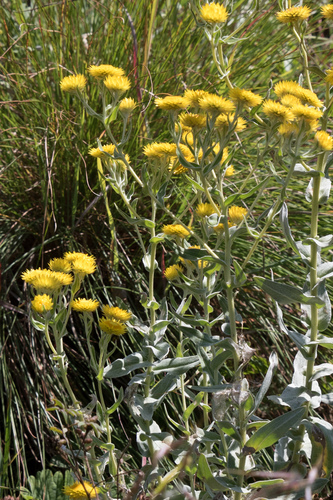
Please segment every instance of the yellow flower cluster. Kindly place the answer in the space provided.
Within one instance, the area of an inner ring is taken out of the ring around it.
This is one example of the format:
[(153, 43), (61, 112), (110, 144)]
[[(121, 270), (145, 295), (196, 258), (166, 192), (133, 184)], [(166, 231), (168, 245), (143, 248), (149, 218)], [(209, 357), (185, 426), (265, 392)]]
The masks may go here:
[(211, 203), (200, 203), (197, 207), (195, 211), (198, 217), (202, 218), (207, 217), (215, 213), (216, 213), (216, 209), (214, 207)]
[(187, 237), (190, 233), (186, 228), (179, 224), (174, 224), (176, 225), (164, 225), (162, 229), (163, 233), (168, 236), (177, 237), (183, 239)]
[(81, 74), (77, 74), (79, 75), (74, 75), (65, 77), (61, 80), (60, 85), (61, 90), (65, 92), (72, 93), (83, 92), (87, 83), (87, 80), (85, 76)]
[(102, 146), (103, 151), (102, 151), (98, 148), (91, 148), (89, 151), (89, 155), (90, 155), (96, 158), (102, 158), (107, 156), (103, 153), (109, 153), (107, 154), (113, 155), (115, 150), (115, 146), (113, 144), (109, 144), (107, 145)]
[(94, 273), (96, 269), (96, 261), (95, 257), (83, 253), (77, 252), (67, 252), (64, 256), (65, 260), (67, 260), (71, 265), (71, 270), (75, 275), (78, 274), (82, 279), (85, 275)]
[(318, 127), (318, 120), (323, 114), (320, 109), (323, 105), (322, 101), (318, 98), (316, 94), (310, 90), (302, 87), (294, 81), (280, 81), (274, 87), (274, 91), (281, 102), (270, 100), (265, 101), (263, 107), (264, 114), (273, 121), (281, 123), (277, 131), (284, 136), (289, 136), (292, 134), (297, 134), (300, 130), (301, 124), (304, 123), (306, 127), (306, 131), (315, 131)]
[(99, 322), (99, 325), (102, 331), (110, 335), (120, 336), (126, 333), (127, 329), (124, 323), (127, 321), (129, 321), (132, 316), (131, 312), (120, 308), (115, 306), (104, 305), (102, 309), (104, 315)]
[(97, 497), (99, 492), (99, 488), (95, 487), (91, 483), (86, 481), (76, 482), (70, 486), (65, 486), (63, 491), (65, 495), (69, 496), (71, 500), (84, 500), (93, 499)]
[(61, 287), (70, 285), (73, 281), (73, 277), (70, 272), (82, 279), (85, 275), (93, 273), (96, 268), (95, 258), (86, 254), (77, 252), (67, 252), (64, 256), (64, 258), (52, 259), (49, 264), (49, 269), (26, 270), (22, 275), (23, 280), (34, 287), (39, 294), (42, 293), (51, 294), (59, 291)]
[(213, 2), (214, 3), (206, 4), (201, 8), (201, 18), (209, 24), (223, 23), (226, 22), (228, 15), (226, 10), (224, 6)]
[(118, 98), (119, 96), (125, 92), (130, 89), (130, 82), (128, 78), (123, 76), (108, 76), (104, 81), (105, 86), (114, 96)]
[(162, 110), (173, 111), (184, 109), (189, 106), (189, 102), (185, 97), (179, 96), (168, 96), (164, 98), (159, 98), (155, 99), (155, 105)]
[(234, 225), (238, 225), (239, 224), (243, 221), (245, 216), (247, 215), (247, 211), (245, 208), (236, 206), (231, 206), (228, 211), (229, 218), (230, 222)]
[(44, 295), (36, 295), (33, 300), (32, 299), (31, 305), (34, 311), (38, 312), (39, 314), (43, 314), (47, 312), (52, 310), (53, 306), (53, 302), (51, 297), (46, 294), (42, 294)]
[(115, 77), (124, 76), (124, 70), (120, 68), (115, 67), (111, 65), (109, 65), (103, 64), (98, 66), (94, 65), (91, 65), (88, 69), (89, 74), (93, 77), (98, 80), (105, 80), (108, 76)]
[(310, 8), (306, 6), (301, 6), (297, 7), (292, 7), (286, 10), (277, 13), (277, 18), (279, 22), (284, 23), (290, 23), (294, 24), (298, 22), (301, 22), (305, 20), (310, 16), (311, 12)]
[[(104, 86), (110, 91), (116, 102), (123, 93), (130, 89), (131, 85), (129, 79), (124, 74), (124, 70), (121, 68), (115, 67), (111, 65), (101, 64), (103, 65), (91, 65), (88, 69), (89, 74), (98, 81), (103, 81)], [(86, 77), (81, 74), (66, 77), (61, 80), (60, 85), (61, 89), (65, 92), (75, 94), (83, 92), (87, 83)], [(135, 106), (134, 100), (122, 104), (121, 112), (129, 114), (134, 108)]]
[(132, 313), (129, 311), (120, 308), (115, 306), (112, 306), (104, 305), (102, 309), (102, 311), (105, 315), (107, 317), (110, 319), (113, 319), (117, 321), (124, 322), (128, 321), (132, 318)]
[(229, 91), (229, 96), (231, 100), (237, 104), (241, 105), (245, 105), (250, 107), (254, 107), (260, 105), (262, 101), (262, 97), (259, 96), (248, 90), (238, 88), (234, 88)]
[(178, 264), (175, 264), (165, 269), (164, 274), (167, 280), (171, 281), (175, 280), (179, 277), (179, 273), (183, 273), (184, 270), (183, 267)]
[(328, 4), (322, 7), (321, 8), (321, 12), (323, 16), (324, 17), (331, 20), (333, 19), (333, 4)]
[(315, 138), (318, 143), (319, 147), (325, 151), (329, 151), (333, 149), (333, 138), (327, 132), (323, 131), (319, 131), (315, 134)]
[(22, 280), (31, 285), (35, 288), (38, 294), (42, 294), (43, 293), (52, 295), (52, 293), (57, 292), (64, 286), (70, 285), (74, 278), (70, 275), (62, 272), (58, 272), (45, 269), (32, 269), (30, 270), (26, 270), (22, 275)]
[(71, 305), (72, 309), (78, 312), (86, 313), (87, 312), (95, 312), (99, 306), (99, 302), (96, 300), (89, 299), (83, 298), (77, 298), (79, 299), (74, 299), (71, 303)]

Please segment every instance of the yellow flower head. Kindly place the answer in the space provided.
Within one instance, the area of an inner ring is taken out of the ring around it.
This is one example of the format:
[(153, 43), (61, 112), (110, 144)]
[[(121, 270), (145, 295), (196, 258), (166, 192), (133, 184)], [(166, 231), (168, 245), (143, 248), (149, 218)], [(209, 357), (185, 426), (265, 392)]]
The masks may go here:
[(72, 272), (75, 274), (83, 275), (90, 274), (94, 273), (96, 269), (96, 261), (94, 257), (92, 256), (87, 255), (83, 255), (82, 257), (75, 259), (72, 263)]
[(127, 330), (126, 325), (120, 322), (110, 318), (102, 317), (99, 322), (99, 325), (102, 331), (110, 335), (114, 335), (119, 336), (125, 334)]
[(226, 10), (224, 6), (213, 2), (213, 3), (203, 5), (201, 9), (201, 18), (209, 24), (222, 23), (226, 22), (228, 15)]
[(328, 4), (322, 7), (321, 8), (321, 12), (323, 16), (324, 17), (331, 20), (333, 19), (333, 4)]
[(132, 316), (132, 312), (114, 306), (112, 307), (105, 305), (101, 308), (103, 313), (107, 318), (112, 319), (119, 322), (125, 322), (130, 320)]
[(173, 111), (177, 110), (184, 109), (189, 105), (189, 101), (184, 97), (180, 96), (168, 96), (164, 98), (156, 98), (155, 101), (155, 105), (159, 108), (163, 110)]
[(319, 131), (315, 134), (315, 138), (320, 148), (326, 151), (329, 151), (333, 149), (333, 138), (327, 132), (323, 131)]
[(29, 270), (25, 271), (22, 275), (22, 279), (26, 282), (30, 284), (36, 289), (39, 294), (43, 293), (50, 294), (54, 292), (59, 291), (62, 286), (70, 285), (73, 281), (73, 277), (71, 275), (60, 272), (53, 271), (44, 269), (38, 269), (36, 270)]
[(281, 102), (284, 106), (292, 108), (294, 106), (300, 104), (302, 104), (300, 99), (291, 94), (286, 94), (281, 97)]
[(323, 107), (323, 103), (319, 99), (315, 93), (308, 89), (303, 89), (305, 88), (300, 87), (299, 92), (297, 96), (302, 102), (304, 104), (306, 104), (319, 108)]
[(260, 105), (263, 99), (259, 96), (255, 94), (251, 91), (246, 90), (237, 88), (234, 88), (230, 90), (229, 95), (230, 99), (234, 102), (238, 104), (243, 104), (250, 107), (254, 107)]
[(311, 122), (311, 121), (319, 119), (322, 115), (322, 111), (315, 109), (312, 107), (307, 106), (303, 105), (297, 105), (293, 107), (292, 112), (295, 118), (300, 119), (302, 119), (307, 122)]
[(103, 153), (105, 152), (111, 155), (113, 155), (115, 150), (115, 146), (113, 144), (109, 144), (107, 145), (102, 146), (103, 151), (102, 151), (98, 148), (91, 148), (89, 151), (89, 155), (90, 155), (96, 158), (102, 158), (107, 156)]
[(208, 95), (209, 95), (209, 93), (203, 90), (192, 90), (188, 89), (184, 92), (184, 96), (189, 102), (190, 106), (194, 107), (198, 107), (199, 105), (199, 100)]
[(192, 128), (201, 129), (205, 127), (206, 125), (206, 116), (204, 115), (189, 113), (181, 113), (179, 117), (180, 124), (183, 129), (186, 128)]
[(293, 134), (298, 134), (299, 132), (299, 127), (294, 123), (284, 123), (279, 126), (278, 131), (279, 134), (285, 136), (289, 136)]
[(117, 98), (123, 93), (130, 89), (131, 86), (128, 78), (123, 76), (109, 76), (104, 80), (104, 84), (109, 91), (114, 94)]
[(67, 273), (71, 272), (71, 265), (66, 259), (62, 258), (54, 258), (49, 262), (48, 266), (50, 270), (58, 272)]
[(266, 100), (263, 106), (263, 113), (271, 119), (274, 119), (278, 121), (285, 122), (289, 122), (293, 120), (294, 116), (292, 111), (288, 108), (279, 103), (272, 100)]
[(226, 176), (224, 177), (230, 177), (234, 175), (235, 171), (234, 167), (232, 165), (228, 167), (227, 168), (224, 175)]
[[(213, 228), (216, 233), (220, 233), (224, 232), (225, 228), (224, 229), (224, 225), (223, 223), (219, 223), (218, 225), (213, 227)], [(235, 226), (235, 224), (229, 221), (228, 222), (228, 226), (229, 228)]]
[(208, 113), (217, 114), (226, 114), (231, 112), (235, 107), (234, 103), (229, 100), (217, 95), (209, 94), (199, 100), (199, 104), (200, 108)]
[(80, 312), (94, 312), (99, 306), (99, 302), (96, 300), (89, 299), (83, 298), (77, 298), (79, 299), (75, 299), (71, 302), (71, 306), (73, 310)]
[(96, 261), (95, 257), (83, 253), (77, 252), (67, 252), (63, 257), (71, 264), (72, 272), (79, 275), (81, 279), (87, 274), (92, 274), (96, 269)]
[[(233, 114), (220, 114), (217, 118), (215, 122), (215, 126), (219, 129), (226, 132), (229, 128), (229, 124), (233, 123), (235, 115)], [(245, 129), (246, 127), (246, 122), (242, 117), (238, 117), (236, 123), (235, 132), (239, 132)]]
[(99, 488), (94, 487), (90, 482), (84, 481), (81, 483), (76, 481), (73, 485), (64, 487), (64, 494), (70, 497), (71, 500), (81, 500), (92, 499), (96, 498), (99, 492)]
[(79, 75), (74, 75), (65, 77), (61, 80), (60, 85), (62, 91), (70, 93), (83, 92), (87, 83), (87, 80), (85, 76), (81, 74), (77, 74)]
[(177, 237), (183, 239), (189, 236), (190, 232), (180, 224), (177, 224), (173, 225), (164, 225), (162, 229), (162, 230), (165, 235)]
[(97, 65), (91, 65), (88, 69), (88, 71), (90, 75), (98, 80), (105, 80), (108, 76), (115, 77), (124, 76), (124, 70), (110, 65), (102, 64), (104, 65), (95, 66)]
[(123, 99), (122, 99), (119, 106), (119, 110), (123, 116), (127, 116), (126, 117), (130, 115), (136, 106), (136, 104), (133, 98), (125, 98)]
[(236, 206), (231, 206), (228, 211), (229, 219), (232, 224), (237, 225), (242, 222), (244, 218), (247, 214), (247, 210), (245, 208)]
[(42, 314), (49, 311), (53, 309), (53, 303), (52, 299), (49, 295), (45, 294), (41, 295), (36, 295), (32, 301), (31, 303), (33, 310), (39, 313), (40, 314)]
[(327, 75), (325, 79), (325, 81), (329, 83), (331, 85), (333, 85), (333, 68), (327, 71)]
[(176, 265), (169, 266), (169, 267), (165, 269), (164, 274), (167, 280), (171, 281), (175, 280), (179, 277), (179, 273), (183, 273), (184, 270), (182, 266), (178, 264), (174, 264)]
[(278, 97), (282, 98), (281, 97), (286, 94), (297, 95), (301, 87), (296, 82), (292, 81), (279, 81), (274, 87), (274, 91)]
[(297, 22), (306, 20), (310, 15), (311, 14), (311, 10), (309, 7), (305, 6), (300, 6), (298, 7), (292, 7), (284, 11), (278, 12), (277, 15), (277, 19), (282, 23), (297, 23)]
[(144, 155), (145, 155), (149, 158), (154, 160), (172, 156), (176, 156), (176, 146), (175, 144), (167, 143), (159, 143), (153, 142), (153, 143), (146, 145), (143, 150)]
[(208, 203), (202, 203), (198, 205), (195, 211), (196, 211), (197, 216), (202, 218), (205, 217), (209, 216), (217, 212), (216, 211), (216, 210), (212, 204)]

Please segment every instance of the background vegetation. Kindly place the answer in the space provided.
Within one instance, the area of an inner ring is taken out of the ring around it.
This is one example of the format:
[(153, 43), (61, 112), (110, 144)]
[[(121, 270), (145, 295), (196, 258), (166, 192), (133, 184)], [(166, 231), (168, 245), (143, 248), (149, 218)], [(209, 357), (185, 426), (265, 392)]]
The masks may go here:
[[(59, 81), (72, 73), (84, 73), (91, 64), (110, 64), (123, 68), (133, 83), (130, 95), (139, 102), (133, 121), (132, 139), (126, 150), (138, 174), (143, 163), (142, 147), (149, 140), (171, 140), (164, 125), (165, 117), (153, 105), (154, 96), (182, 94), (186, 88), (202, 88), (211, 92), (224, 90), (211, 59), (209, 46), (187, 0), (133, 0), (115, 1), (63, 0), (59, 2), (4, 0), (0, 6), (1, 27), (0, 36), (1, 155), (0, 240), (1, 277), (0, 337), (1, 368), (0, 381), (0, 401), (2, 417), (0, 424), (0, 487), (3, 495), (17, 495), (18, 488), (26, 484), (28, 476), (46, 468), (56, 472), (69, 468), (48, 428), (57, 418), (46, 410), (53, 397), (61, 397), (62, 387), (50, 365), (44, 339), (30, 327), (27, 312), (28, 292), (19, 276), (27, 268), (45, 266), (50, 259), (73, 249), (96, 255), (100, 272), (85, 281), (91, 295), (106, 304), (108, 297), (121, 297), (138, 317), (142, 314), (138, 295), (146, 290), (147, 276), (137, 256), (136, 236), (129, 227), (119, 220), (112, 203), (122, 204), (114, 192), (107, 193), (115, 223), (119, 263), (115, 262), (109, 226), (99, 185), (95, 160), (86, 154), (103, 132), (100, 123), (87, 117), (78, 101), (60, 91)], [(282, 79), (297, 80), (301, 70), (297, 49), (288, 27), (277, 23), (274, 15), (281, 7), (278, 2), (239, 0), (229, 4), (245, 17), (248, 9), (257, 7), (251, 20), (239, 32), (240, 41), (233, 47), (233, 82), (254, 90), (264, 97), (273, 82)], [(273, 382), (279, 388), (290, 382), (293, 347), (278, 331), (273, 308), (264, 293), (255, 288), (250, 280), (239, 294), (239, 308), (244, 320), (243, 334), (257, 352), (247, 371), (255, 383), (267, 369), (267, 353), (275, 348), (279, 356), (280, 369)], [(254, 256), (252, 272), (269, 278), (272, 268), (276, 279), (284, 278), (295, 284), (303, 282), (281, 237), (280, 228), (275, 225)], [(74, 319), (65, 341), (76, 383), (76, 397), (84, 403), (88, 403), (94, 375), (86, 369), (86, 347), (80, 336), (80, 323)], [(328, 68), (332, 58), (332, 29), (328, 23), (319, 20), (318, 2), (306, 2), (314, 11), (308, 22), (316, 26), (309, 42), (312, 58), (310, 65)], [(300, 240), (309, 220), (309, 212), (299, 210), (299, 187), (296, 180), (289, 192), (290, 217)], [(114, 437), (117, 448), (126, 450), (126, 444), (134, 435), (127, 413), (120, 409), (115, 418), (120, 419)], [(140, 339), (133, 334), (124, 338), (113, 356), (118, 357), (134, 351)], [(326, 235), (331, 224), (332, 207), (329, 203), (320, 217), (321, 232)], [(251, 155), (256, 158), (256, 145), (249, 126), (243, 136)], [(235, 153), (234, 167), (244, 173), (249, 166), (243, 163), (242, 150)], [(176, 211), (182, 204), (182, 186), (180, 182), (178, 192), (170, 202)], [(290, 326), (299, 322), (299, 311), (290, 309), (287, 320)], [(332, 420), (332, 409), (323, 404), (322, 418)], [(89, 88), (93, 107), (98, 107), (98, 92)], [(276, 415), (276, 408), (265, 407), (263, 415)], [(158, 287), (162, 297), (166, 284), (162, 277)], [(245, 254), (245, 247), (239, 246), (238, 256), (241, 261)], [(163, 270), (165, 254), (160, 253), (158, 259)], [(321, 361), (331, 362), (329, 350)], [(242, 24), (239, 16), (231, 30)], [(261, 209), (270, 206), (268, 197)], [(134, 458), (140, 468), (139, 452)], [(327, 391), (332, 380), (326, 378)], [(270, 193), (277, 188), (272, 183)]]

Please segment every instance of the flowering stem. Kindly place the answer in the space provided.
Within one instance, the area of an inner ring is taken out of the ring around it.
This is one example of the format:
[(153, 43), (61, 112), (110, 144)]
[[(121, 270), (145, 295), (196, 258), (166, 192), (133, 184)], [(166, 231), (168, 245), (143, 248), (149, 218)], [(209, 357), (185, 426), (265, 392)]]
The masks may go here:
[(46, 322), (45, 325), (45, 336), (48, 344), (50, 348), (53, 353), (53, 354), (57, 355), (57, 352), (53, 345), (51, 340), (50, 337), (49, 333), (48, 322)]
[[(319, 201), (321, 177), (319, 176), (313, 178), (313, 190), (312, 201), (311, 220), (310, 237), (316, 239), (318, 235)], [(310, 247), (310, 293), (314, 296), (318, 296), (318, 292), (316, 288), (318, 281), (318, 248), (315, 242), (311, 242)], [(312, 383), (311, 379), (313, 375), (314, 366), (317, 355), (317, 344), (311, 344), (307, 353), (307, 361), (305, 386), (308, 391), (312, 391)], [(316, 342), (318, 334), (318, 310), (316, 304), (311, 304), (311, 317), (310, 340), (312, 342)], [(293, 452), (293, 462), (297, 462), (299, 459), (299, 454), (304, 439), (305, 425), (300, 426), (301, 435), (295, 444)], [(323, 152), (319, 154), (317, 164), (317, 171), (323, 173), (325, 165), (325, 153)], [(310, 401), (305, 404), (306, 414), (303, 418), (307, 418), (310, 408)]]
[[(105, 420), (105, 424), (107, 432), (107, 445), (110, 447), (109, 452), (109, 471), (114, 478), (117, 474), (117, 464), (113, 449), (111, 449), (112, 442), (111, 435), (111, 430), (109, 418), (107, 411), (103, 394), (102, 384), (102, 380), (98, 379), (98, 390), (101, 404), (104, 415)], [(106, 355), (104, 351), (101, 351), (99, 360), (98, 373), (102, 372), (106, 359)]]
[(293, 26), (293, 32), (298, 41), (300, 45), (300, 48), (303, 61), (303, 69), (306, 79), (308, 87), (312, 92), (313, 90), (310, 75), (308, 68), (308, 58), (304, 37), (299, 34), (295, 26)]
[[(65, 387), (72, 401), (74, 408), (79, 409), (80, 405), (75, 396), (69, 383), (67, 375), (67, 372), (64, 361), (63, 342), (63, 341), (62, 337), (60, 337), (56, 336), (56, 348), (59, 368)], [(83, 420), (82, 414), (81, 416), (81, 420)]]
[[(239, 430), (241, 437), (241, 447), (245, 446), (246, 438), (246, 417), (244, 407), (241, 403), (239, 406)], [(245, 471), (246, 455), (242, 454), (239, 461), (238, 472), (237, 482), (237, 486), (242, 487), (243, 485)], [(242, 496), (242, 492), (234, 492), (234, 500), (241, 500)]]
[(295, 166), (298, 159), (298, 153), (301, 141), (303, 134), (301, 133), (298, 137), (296, 143), (295, 150), (290, 167), (289, 166), (289, 171), (280, 194), (278, 198), (272, 207), (270, 211), (266, 222), (263, 228), (257, 237), (248, 254), (243, 263), (242, 268), (243, 271), (250, 260), (259, 243), (261, 242), (263, 237), (279, 209), (282, 201), (284, 200), (287, 188), (294, 171)]
[(97, 158), (97, 167), (99, 183), (103, 194), (104, 202), (107, 214), (111, 237), (111, 252), (113, 259), (113, 264), (117, 270), (119, 259), (117, 248), (116, 238), (115, 227), (114, 219), (109, 205), (108, 197), (106, 189), (106, 185), (104, 176), (103, 171), (102, 163), (100, 158)]

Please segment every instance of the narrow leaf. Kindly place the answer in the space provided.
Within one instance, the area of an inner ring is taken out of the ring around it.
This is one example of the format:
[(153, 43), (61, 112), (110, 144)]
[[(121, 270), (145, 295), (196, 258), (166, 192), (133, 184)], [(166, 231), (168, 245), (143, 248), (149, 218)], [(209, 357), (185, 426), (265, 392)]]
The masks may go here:
[(290, 428), (299, 424), (304, 416), (305, 408), (303, 407), (284, 414), (276, 418), (266, 425), (262, 427), (255, 432), (246, 443), (243, 449), (243, 453), (246, 455), (252, 454), (268, 447), (278, 441), (281, 437), (285, 436), (287, 432)]

